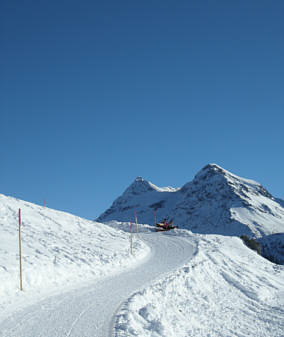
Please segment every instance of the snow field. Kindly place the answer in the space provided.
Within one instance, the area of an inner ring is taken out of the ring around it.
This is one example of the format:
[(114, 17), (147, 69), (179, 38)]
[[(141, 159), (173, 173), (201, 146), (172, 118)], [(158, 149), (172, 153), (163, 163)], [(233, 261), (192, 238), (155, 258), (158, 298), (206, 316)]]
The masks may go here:
[[(149, 248), (139, 239), (134, 238), (133, 245), (133, 256), (130, 255), (129, 233), (124, 232), (99, 223), (83, 219), (67, 213), (53, 210), (9, 197), (0, 194), (0, 321), (15, 311), (23, 308), (47, 297), (53, 295), (90, 284), (108, 275), (121, 272), (143, 260), (149, 252)], [(18, 211), (21, 207), (22, 221), (23, 293), (19, 289), (19, 265), (18, 242)]]
[[(275, 265), (246, 247), (239, 238), (219, 235), (195, 235), (186, 230), (177, 230), (164, 233), (148, 233), (154, 230), (150, 225), (138, 225), (141, 235), (133, 234), (133, 247), (134, 257), (130, 255), (129, 224), (114, 221), (106, 225), (4, 196), (0, 195), (0, 332), (5, 337), (25, 336), (36, 337), (42, 329), (42, 336), (92, 336), (95, 329), (105, 332), (97, 335), (104, 336), (114, 322), (113, 334), (117, 337), (137, 336), (146, 337), (209, 337), (249, 336), (260, 337), (284, 337), (284, 266)], [(22, 209), (23, 293), (19, 289), (18, 220), (18, 208)], [(121, 301), (125, 301), (119, 308), (115, 317), (111, 317)], [(16, 318), (20, 318), (20, 323), (14, 324)], [(129, 293), (130, 282), (133, 290)], [(107, 279), (111, 274), (116, 277)], [(147, 244), (138, 238), (143, 238)]]
[[(195, 251), (195, 247), (191, 240), (181, 238), (175, 233), (153, 233), (145, 226), (141, 226), (141, 231), (139, 235), (147, 244), (152, 249), (143, 263), (135, 264), (135, 268), (130, 268), (122, 273), (115, 274), (83, 287), (79, 285), (76, 289), (53, 296), (47, 298), (23, 309), (16, 311), (9, 317), (0, 323), (0, 337), (49, 337), (53, 336), (61, 337), (65, 336), (72, 337), (98, 337), (113, 336), (112, 332), (114, 324), (115, 314), (122, 303), (128, 299), (136, 291), (143, 288), (171, 272), (191, 259)], [(126, 224), (112, 224), (124, 228)]]
[[(191, 336), (198, 337), (211, 336), (225, 337), (232, 336), (245, 337), (249, 336), (258, 337), (284, 337), (284, 267), (272, 264), (248, 248), (237, 238), (212, 235), (190, 235), (198, 246), (198, 251), (193, 259), (182, 268), (132, 296), (122, 307), (116, 318), (115, 337), (137, 336), (150, 337), (187, 337)], [(189, 236), (189, 232), (183, 231), (180, 235)]]

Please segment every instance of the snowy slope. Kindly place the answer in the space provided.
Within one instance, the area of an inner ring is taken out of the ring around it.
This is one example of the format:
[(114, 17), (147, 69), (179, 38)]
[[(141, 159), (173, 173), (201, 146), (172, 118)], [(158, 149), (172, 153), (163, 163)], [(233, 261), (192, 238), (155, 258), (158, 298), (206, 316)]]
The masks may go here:
[[(136, 293), (127, 301), (123, 304), (116, 317), (116, 322), (113, 334), (117, 337), (141, 336), (146, 337), (201, 337), (205, 336), (216, 337), (240, 336), (267, 337), (284, 337), (284, 267), (275, 265), (260, 256), (245, 246), (239, 238), (211, 235), (191, 235), (199, 249), (195, 257), (181, 268), (150, 286)], [(191, 236), (185, 231), (178, 234), (185, 236)]]
[(103, 337), (110, 336), (113, 326), (114, 320), (114, 316), (121, 303), (131, 296), (134, 292), (146, 286), (161, 277), (183, 265), (191, 259), (196, 248), (192, 244), (191, 238), (184, 239), (178, 236), (168, 236), (158, 233), (147, 233), (139, 234), (151, 248), (151, 252), (143, 262), (137, 266), (122, 273), (116, 274), (94, 283), (86, 287), (80, 287), (69, 292), (48, 298), (15, 313), (2, 322), (0, 320), (0, 337), (95, 337)]
[[(97, 222), (89, 221), (67, 213), (54, 210), (2, 195), (0, 196), (0, 320), (15, 308), (19, 309), (41, 298), (92, 282), (104, 276), (118, 272), (135, 265), (147, 255), (149, 251), (148, 247), (140, 240), (134, 240), (134, 257), (129, 254), (129, 234), (112, 228)], [(22, 243), (23, 265), (23, 284), (24, 292), (19, 292), (19, 266), (18, 243), (18, 211), (21, 207), (22, 219)]]
[(140, 223), (154, 224), (154, 212), (156, 212), (157, 221), (161, 221), (165, 217), (171, 219), (180, 227), (187, 228), (196, 233), (229, 235), (238, 235), (245, 234), (250, 236), (259, 237), (284, 231), (284, 209), (280, 199), (275, 199), (260, 183), (239, 177), (213, 163), (203, 168), (195, 177), (193, 181), (186, 184), (181, 188), (160, 188), (140, 177), (135, 180), (120, 197), (116, 199), (110, 208), (96, 220), (105, 222), (111, 220), (128, 221), (133, 220), (135, 210)]
[[(283, 337), (284, 325), (284, 268), (267, 261), (245, 246), (240, 239), (227, 236), (193, 234), (186, 230), (177, 230), (165, 233), (149, 233), (149, 226), (139, 225), (140, 234), (134, 236), (134, 258), (129, 253), (129, 223), (112, 222), (107, 225), (90, 221), (62, 212), (53, 210), (15, 199), (0, 195), (0, 332), (1, 337), (75, 336), (73, 337), (94, 336), (94, 331), (100, 331), (96, 336), (106, 336), (110, 325), (114, 323), (113, 336), (170, 337), (198, 336), (225, 337), (230, 336)], [(18, 291), (18, 223), (17, 216), (19, 207), (22, 211), (24, 292)], [(161, 189), (146, 183), (146, 189), (151, 188), (147, 193), (157, 192), (169, 196), (182, 191), (169, 188)], [(151, 253), (142, 241), (142, 237), (151, 247)], [(158, 275), (167, 272), (162, 278)], [(152, 277), (157, 278), (153, 284)]]

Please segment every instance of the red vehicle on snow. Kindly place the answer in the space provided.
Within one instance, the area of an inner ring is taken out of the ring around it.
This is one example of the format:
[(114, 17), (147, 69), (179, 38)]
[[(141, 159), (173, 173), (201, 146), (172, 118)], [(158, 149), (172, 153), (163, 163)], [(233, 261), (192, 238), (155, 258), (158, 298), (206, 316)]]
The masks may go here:
[(176, 226), (171, 225), (173, 224), (173, 220), (169, 221), (166, 219), (165, 218), (162, 222), (158, 223), (156, 223), (156, 231), (165, 231), (177, 228), (179, 227)]

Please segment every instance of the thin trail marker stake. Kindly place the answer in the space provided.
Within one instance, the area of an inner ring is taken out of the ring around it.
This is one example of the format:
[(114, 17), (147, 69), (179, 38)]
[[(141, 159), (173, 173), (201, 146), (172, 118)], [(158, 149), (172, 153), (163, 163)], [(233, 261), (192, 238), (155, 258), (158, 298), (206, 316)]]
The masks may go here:
[(157, 222), (156, 217), (156, 211), (154, 211), (154, 226), (155, 226)]
[(21, 209), (19, 209), (18, 217), (19, 219), (19, 256), (20, 272), (20, 290), (23, 291), (22, 280), (22, 256), (21, 239)]
[(44, 207), (46, 207), (46, 199), (44, 199)]
[(136, 210), (134, 213), (136, 225), (136, 231), (138, 234), (138, 223)]
[(133, 240), (132, 235), (133, 237), (132, 228), (132, 224), (130, 221), (130, 234), (131, 232), (130, 237), (130, 251), (132, 256), (133, 254), (133, 241), (132, 243)]

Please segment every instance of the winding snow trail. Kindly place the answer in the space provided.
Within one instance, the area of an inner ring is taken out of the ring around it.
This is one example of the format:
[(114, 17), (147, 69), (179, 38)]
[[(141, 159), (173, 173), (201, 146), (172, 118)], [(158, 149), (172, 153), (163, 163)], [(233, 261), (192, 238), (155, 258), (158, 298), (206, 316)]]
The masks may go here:
[(151, 252), (145, 261), (135, 268), (123, 273), (106, 278), (90, 287), (78, 289), (55, 297), (52, 297), (16, 313), (1, 323), (0, 324), (0, 337), (102, 337), (111, 336), (116, 312), (122, 303), (136, 291), (147, 286), (156, 279), (160, 278), (164, 274), (177, 268), (192, 258), (195, 250), (193, 243), (186, 239), (175, 235), (171, 232), (167, 233), (148, 233), (140, 234), (141, 238), (150, 246)]

